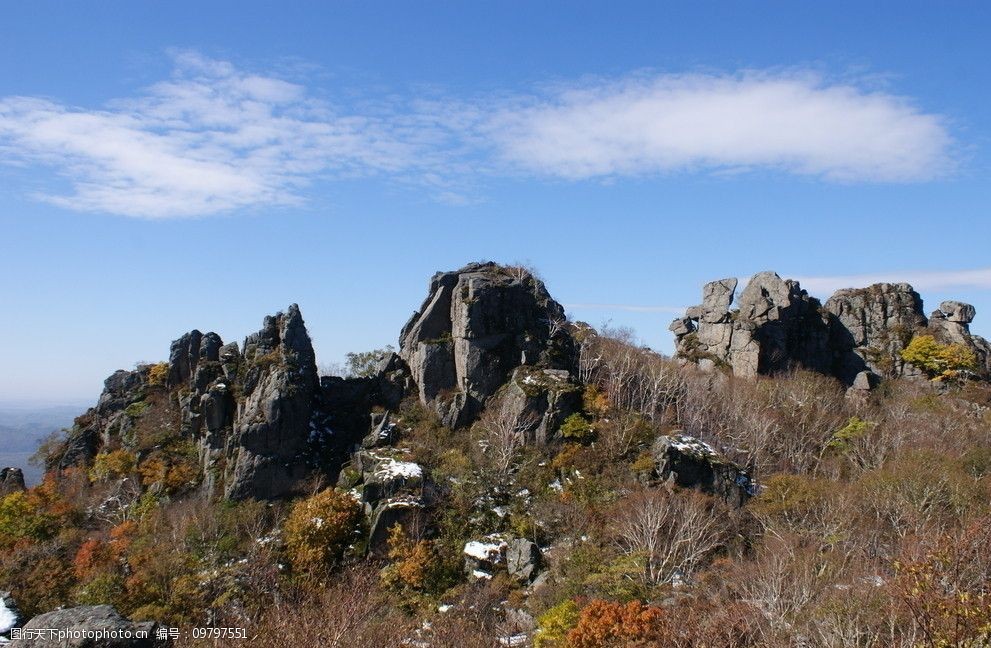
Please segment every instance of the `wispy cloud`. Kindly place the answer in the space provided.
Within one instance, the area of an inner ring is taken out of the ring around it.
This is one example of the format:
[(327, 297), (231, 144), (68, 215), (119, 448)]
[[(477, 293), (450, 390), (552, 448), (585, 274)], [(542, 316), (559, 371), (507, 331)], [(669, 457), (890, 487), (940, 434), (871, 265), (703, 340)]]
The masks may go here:
[(138, 98), (115, 101), (99, 111), (72, 107), (44, 99), (11, 96), (0, 100), (0, 152), (5, 160), (36, 162), (49, 165), (70, 181), (73, 192), (67, 195), (46, 195), (41, 198), (72, 209), (154, 218), (205, 215), (246, 207), (297, 202), (300, 188), (317, 177), (354, 177), (377, 173), (396, 174), (431, 165), (427, 131), (392, 113), (384, 116), (340, 114), (327, 103), (311, 99), (304, 87), (275, 78), (242, 72), (229, 63), (207, 59), (193, 52), (174, 53), (175, 70), (172, 78), (147, 88)]
[(852, 84), (830, 84), (811, 74), (756, 72), (734, 75), (638, 75), (618, 81), (585, 82), (535, 95), (503, 94), (497, 97), (458, 98), (439, 92), (360, 96), (338, 103), (315, 98), (316, 90), (266, 74), (255, 74), (190, 51), (173, 52), (174, 71), (170, 78), (96, 109), (67, 105), (44, 97), (0, 97), (0, 162), (49, 167), (68, 182), (70, 191), (47, 191), (38, 198), (71, 209), (149, 218), (189, 217), (303, 201), (311, 182), (377, 176), (424, 191), (435, 201), (456, 205), (477, 201), (474, 188), (479, 178), (518, 173), (580, 180), (597, 177), (770, 168), (835, 181), (922, 181), (950, 170), (950, 137), (941, 117), (920, 111), (902, 97), (862, 90)]
[(897, 271), (855, 275), (795, 277), (805, 289), (812, 293), (827, 296), (836, 290), (843, 288), (856, 288), (863, 287), (876, 283), (909, 283), (918, 290), (973, 289), (986, 290), (991, 289), (991, 268), (978, 268), (980, 269), (941, 271)]
[(810, 72), (771, 73), (754, 71), (735, 75), (691, 74), (638, 76), (616, 82), (595, 82), (564, 89), (503, 112), (497, 119), (496, 137), (505, 159), (530, 170), (570, 179), (660, 173), (690, 170), (741, 170), (762, 167), (845, 182), (868, 181), (894, 182), (928, 180), (950, 169), (949, 155), (950, 137), (941, 117), (919, 111), (906, 98), (864, 90), (851, 84), (830, 84)]
[(679, 315), (684, 313), (686, 307), (649, 305), (611, 304), (579, 303), (563, 304), (566, 309), (573, 310), (591, 310), (614, 311), (641, 312), (653, 312), (677, 314)]

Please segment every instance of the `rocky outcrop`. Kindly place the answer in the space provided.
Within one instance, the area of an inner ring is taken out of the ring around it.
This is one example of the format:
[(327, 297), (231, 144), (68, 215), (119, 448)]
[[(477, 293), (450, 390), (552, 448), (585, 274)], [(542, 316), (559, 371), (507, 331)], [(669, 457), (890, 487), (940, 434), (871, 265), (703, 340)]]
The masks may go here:
[(489, 398), (506, 382), (517, 367), (527, 365), (542, 368), (571, 370), (574, 363), (574, 343), (566, 326), (563, 307), (550, 297), (542, 282), (524, 270), (507, 268), (491, 263), (475, 263), (453, 272), (437, 273), (431, 280), (427, 299), (404, 327), (400, 338), (401, 356), (409, 366), (421, 402), (435, 409), (449, 427), (465, 426), (473, 422)]
[[(318, 382), (314, 351), (298, 307), (293, 303), (286, 312), (266, 317), (262, 330), (245, 338), (243, 353), (244, 377), (241, 384), (242, 396), (238, 401), (233, 434), (227, 445), (227, 472), (225, 482), (225, 495), (231, 499), (280, 497), (292, 493), (306, 475), (308, 466), (307, 447)], [(221, 375), (218, 367), (215, 380)]]
[(945, 301), (940, 304), (939, 309), (933, 312), (929, 319), (928, 329), (939, 342), (946, 344), (959, 344), (970, 348), (974, 353), (976, 361), (976, 374), (984, 379), (991, 378), (991, 343), (982, 337), (971, 334), (969, 326), (976, 316), (976, 309), (972, 305), (957, 301)]
[(652, 448), (656, 474), (662, 480), (669, 480), (681, 487), (694, 488), (718, 497), (734, 507), (742, 507), (749, 498), (757, 494), (758, 488), (747, 471), (718, 452), (708, 444), (690, 436), (680, 435), (658, 437)]
[(831, 333), (830, 342), (834, 356), (833, 374), (849, 384), (857, 374), (865, 370), (882, 377), (901, 376), (906, 366), (899, 355), (917, 330), (926, 326), (927, 321), (923, 311), (922, 299), (908, 283), (891, 284), (882, 283), (861, 289), (841, 289), (826, 301), (825, 308), (831, 317), (830, 327)]
[(823, 305), (804, 291), (796, 281), (784, 280), (771, 271), (755, 274), (737, 300), (737, 308), (733, 310), (737, 279), (722, 279), (703, 286), (703, 303), (688, 309), (684, 317), (674, 320), (669, 329), (675, 334), (677, 357), (706, 369), (726, 367), (739, 377), (772, 374), (795, 366), (832, 375), (861, 392), (877, 383), (878, 378), (917, 375), (919, 371), (904, 362), (900, 353), (916, 334), (928, 331), (944, 343), (964, 344), (975, 352), (981, 375), (991, 375), (991, 346), (982, 338), (969, 334), (969, 324), (976, 314), (973, 305), (948, 300), (927, 320), (920, 295), (907, 283), (878, 283), (866, 288), (837, 290)]
[(369, 552), (374, 555), (384, 555), (388, 548), (387, 544), (389, 532), (393, 526), (399, 524), (410, 537), (417, 537), (423, 528), (427, 503), (424, 494), (426, 484), (423, 468), (409, 459), (407, 451), (390, 447), (379, 447), (372, 449), (363, 448), (356, 452), (351, 465), (342, 472), (338, 482), (341, 487), (350, 488), (363, 505), (370, 529), (368, 544)]
[(35, 617), (22, 627), (22, 638), (16, 639), (8, 645), (13, 648), (148, 648), (164, 644), (156, 640), (156, 624), (152, 622), (134, 623), (123, 617), (110, 605), (92, 606), (81, 606), (48, 612)]
[(20, 468), (12, 467), (0, 468), (0, 497), (16, 492), (26, 491), (26, 487), (23, 472)]
[(702, 368), (730, 367), (735, 375), (752, 376), (784, 370), (796, 362), (814, 369), (823, 369), (828, 366), (828, 328), (821, 312), (819, 302), (802, 290), (798, 282), (782, 279), (774, 272), (762, 272), (754, 276), (740, 296), (738, 309), (731, 311), (738, 280), (732, 278), (711, 282), (703, 286), (703, 304), (688, 309), (685, 317), (675, 320), (669, 328), (675, 334), (677, 353), (682, 360), (698, 363)]
[(566, 370), (554, 369), (539, 369), (529, 366), (521, 366), (515, 370), (502, 391), (502, 407), (507, 408), (515, 420), (526, 424), (529, 442), (543, 443), (550, 442), (566, 418), (581, 409), (581, 390), (571, 374)]

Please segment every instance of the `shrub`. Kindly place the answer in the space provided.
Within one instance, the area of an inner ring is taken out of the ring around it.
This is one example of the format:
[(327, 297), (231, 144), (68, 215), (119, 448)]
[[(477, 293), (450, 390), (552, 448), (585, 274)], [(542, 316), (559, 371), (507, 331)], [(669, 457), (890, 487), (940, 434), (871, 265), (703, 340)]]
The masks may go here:
[(129, 475), (134, 469), (136, 465), (136, 457), (131, 453), (126, 450), (120, 449), (109, 452), (101, 453), (96, 455), (90, 474), (91, 479), (95, 480), (117, 479)]
[(362, 511), (357, 501), (349, 495), (327, 489), (294, 504), (285, 522), (284, 529), (286, 547), (291, 564), (296, 572), (318, 576), (337, 565), (354, 538)]
[(566, 648), (568, 644), (567, 638), (568, 634), (578, 622), (580, 614), (580, 608), (574, 601), (569, 599), (562, 602), (540, 615), (537, 620), (538, 628), (533, 638), (534, 648)]
[(0, 549), (11, 547), (21, 541), (37, 541), (52, 537), (58, 530), (57, 519), (42, 510), (29, 494), (25, 492), (15, 492), (4, 497), (0, 502)]
[(169, 371), (169, 366), (168, 362), (160, 362), (150, 366), (148, 370), (148, 382), (152, 385), (160, 385), (165, 383), (167, 379)]
[(388, 556), (393, 562), (382, 571), (382, 581), (388, 586), (401, 589), (405, 588), (421, 592), (436, 591), (443, 585), (443, 565), (434, 544), (426, 540), (415, 541), (408, 537), (401, 525), (397, 524), (390, 529), (388, 541)]
[(958, 377), (960, 371), (973, 371), (976, 366), (976, 358), (972, 349), (960, 344), (939, 344), (932, 335), (915, 336), (901, 352), (902, 359), (914, 365), (923, 371), (934, 381), (952, 380)]
[(593, 440), (595, 436), (595, 432), (593, 426), (579, 413), (574, 413), (567, 417), (562, 424), (560, 428), (560, 432), (562, 437), (567, 440), (579, 443), (587, 443)]
[(667, 645), (663, 611), (659, 608), (634, 601), (624, 604), (600, 600), (593, 600), (581, 610), (577, 624), (568, 634), (568, 645), (572, 648), (600, 648), (639, 645), (643, 646), (660, 645)]

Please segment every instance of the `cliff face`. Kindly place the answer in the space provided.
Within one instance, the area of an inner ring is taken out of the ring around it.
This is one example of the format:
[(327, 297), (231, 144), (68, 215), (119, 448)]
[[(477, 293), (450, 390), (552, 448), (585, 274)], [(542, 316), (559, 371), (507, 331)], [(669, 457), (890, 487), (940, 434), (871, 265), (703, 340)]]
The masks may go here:
[(684, 317), (676, 319), (669, 328), (675, 334), (677, 357), (705, 368), (728, 366), (735, 375), (746, 376), (775, 373), (796, 366), (835, 376), (849, 385), (861, 379), (871, 382), (880, 377), (894, 377), (918, 374), (917, 370), (904, 362), (900, 354), (915, 334), (928, 333), (945, 343), (963, 344), (972, 349), (978, 360), (978, 373), (986, 377), (991, 369), (988, 341), (970, 334), (968, 326), (976, 313), (973, 306), (959, 302), (945, 302), (928, 320), (924, 314), (922, 299), (909, 284), (877, 284), (864, 288), (839, 290), (823, 304), (803, 291), (797, 281), (782, 279), (774, 272), (762, 272), (754, 276), (740, 295), (737, 309), (732, 310), (738, 280), (731, 278), (711, 282), (703, 286), (703, 303), (688, 309)]

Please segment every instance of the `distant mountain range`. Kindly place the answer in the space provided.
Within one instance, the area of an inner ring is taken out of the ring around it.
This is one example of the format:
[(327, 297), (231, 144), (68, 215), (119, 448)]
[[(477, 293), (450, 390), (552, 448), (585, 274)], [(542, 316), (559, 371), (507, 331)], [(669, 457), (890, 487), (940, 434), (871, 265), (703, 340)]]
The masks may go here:
[(29, 460), (36, 450), (40, 442), (52, 432), (71, 426), (73, 419), (84, 410), (77, 403), (67, 405), (36, 405), (12, 406), (0, 405), (0, 467), (18, 467), (24, 471), (26, 481), (30, 486), (40, 481), (42, 472), (41, 468), (29, 464)]

